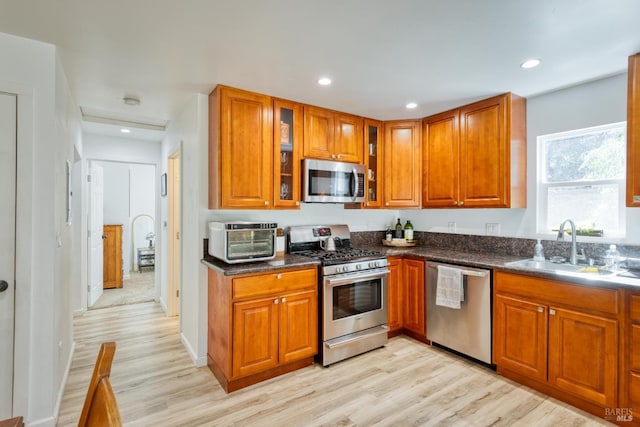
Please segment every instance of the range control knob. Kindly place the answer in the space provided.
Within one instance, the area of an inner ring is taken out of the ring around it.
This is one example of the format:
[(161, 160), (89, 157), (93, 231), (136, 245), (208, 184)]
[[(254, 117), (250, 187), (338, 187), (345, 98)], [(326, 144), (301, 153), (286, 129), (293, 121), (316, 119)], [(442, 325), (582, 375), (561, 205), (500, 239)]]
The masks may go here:
[(342, 272), (348, 272), (349, 270), (349, 266), (346, 266), (342, 267)]
[(357, 264), (356, 266), (356, 270), (360, 270), (362, 269), (362, 265), (361, 264)]

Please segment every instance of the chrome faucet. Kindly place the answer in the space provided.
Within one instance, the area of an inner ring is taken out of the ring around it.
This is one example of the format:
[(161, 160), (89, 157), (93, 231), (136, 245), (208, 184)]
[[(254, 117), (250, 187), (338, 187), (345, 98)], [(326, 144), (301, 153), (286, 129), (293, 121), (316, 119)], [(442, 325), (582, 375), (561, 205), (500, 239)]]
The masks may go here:
[(559, 231), (557, 236), (557, 240), (564, 240), (564, 228), (567, 221), (570, 225), (571, 229), (571, 246), (569, 262), (573, 265), (576, 265), (578, 260), (576, 238), (576, 230), (575, 223), (570, 219), (566, 219), (561, 223)]

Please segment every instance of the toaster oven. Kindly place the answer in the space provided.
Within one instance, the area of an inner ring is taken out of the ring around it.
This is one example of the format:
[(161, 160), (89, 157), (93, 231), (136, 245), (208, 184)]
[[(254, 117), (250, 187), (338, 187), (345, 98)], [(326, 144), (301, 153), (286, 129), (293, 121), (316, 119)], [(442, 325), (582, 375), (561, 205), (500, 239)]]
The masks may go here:
[(238, 263), (270, 260), (276, 257), (276, 239), (277, 223), (240, 221), (230, 221), (226, 222), (208, 222), (209, 233), (208, 250), (210, 255), (228, 263)]

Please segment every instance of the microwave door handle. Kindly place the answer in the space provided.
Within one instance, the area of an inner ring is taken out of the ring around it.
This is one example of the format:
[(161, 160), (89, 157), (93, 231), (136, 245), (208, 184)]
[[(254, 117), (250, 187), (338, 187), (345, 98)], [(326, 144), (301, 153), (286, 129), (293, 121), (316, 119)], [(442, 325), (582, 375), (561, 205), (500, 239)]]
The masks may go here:
[(353, 181), (352, 194), (352, 198), (354, 201), (356, 200), (358, 195), (357, 192), (359, 187), (358, 176), (357, 172), (355, 168), (352, 169)]

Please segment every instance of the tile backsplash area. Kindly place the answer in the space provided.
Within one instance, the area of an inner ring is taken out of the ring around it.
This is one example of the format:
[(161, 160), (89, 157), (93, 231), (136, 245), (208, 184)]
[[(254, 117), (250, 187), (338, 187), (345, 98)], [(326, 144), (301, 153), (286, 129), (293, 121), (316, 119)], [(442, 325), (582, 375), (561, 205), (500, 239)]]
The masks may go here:
[[(448, 233), (421, 232), (415, 231), (414, 238), (419, 241), (417, 245), (446, 250), (476, 253), (492, 253), (498, 255), (512, 255), (517, 257), (528, 258), (533, 257), (533, 251), (536, 240), (532, 239), (492, 236), (469, 235)], [(380, 245), (385, 236), (383, 231), (351, 233), (352, 246), (359, 247)], [(568, 258), (571, 241), (541, 240), (546, 258), (553, 256), (562, 256)], [(603, 257), (605, 252), (609, 247), (608, 243), (602, 243), (580, 242), (578, 238), (577, 248), (579, 255), (583, 250), (586, 257), (598, 259)], [(640, 246), (626, 245), (618, 245), (617, 247), (622, 257), (636, 260), (640, 264)]]

